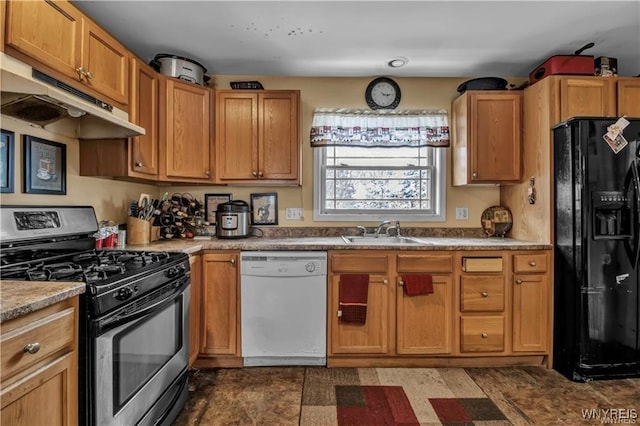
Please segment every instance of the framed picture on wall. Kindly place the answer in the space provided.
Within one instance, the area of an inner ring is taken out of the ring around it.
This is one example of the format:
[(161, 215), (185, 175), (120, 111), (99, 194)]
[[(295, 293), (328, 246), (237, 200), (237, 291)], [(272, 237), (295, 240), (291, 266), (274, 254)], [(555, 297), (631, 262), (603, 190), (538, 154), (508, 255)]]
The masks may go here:
[(13, 132), (2, 129), (1, 131), (0, 146), (0, 193), (14, 193), (14, 137), (15, 137)]
[(252, 224), (257, 225), (278, 225), (278, 219), (277, 193), (252, 193), (250, 197), (252, 216)]
[(51, 141), (27, 135), (23, 135), (23, 177), (24, 185), (23, 192), (33, 194), (41, 194), (62, 195), (66, 195), (66, 145)]
[(212, 224), (216, 222), (216, 216), (217, 206), (222, 203), (228, 202), (232, 200), (232, 193), (220, 193), (216, 194), (210, 193), (208, 194), (204, 194), (205, 214), (205, 221)]

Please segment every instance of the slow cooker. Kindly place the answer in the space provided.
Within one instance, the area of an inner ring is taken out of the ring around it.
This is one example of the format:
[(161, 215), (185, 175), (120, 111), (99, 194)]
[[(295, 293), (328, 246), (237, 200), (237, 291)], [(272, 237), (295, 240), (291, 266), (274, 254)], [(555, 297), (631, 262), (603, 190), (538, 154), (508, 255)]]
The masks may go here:
[(150, 63), (150, 64), (157, 72), (186, 81), (196, 84), (203, 85), (207, 85), (210, 76), (206, 75), (207, 69), (197, 61), (185, 57), (169, 54), (157, 54)]
[(245, 238), (249, 236), (249, 228), (251, 211), (247, 203), (241, 200), (233, 200), (228, 202), (222, 203), (217, 206), (216, 215), (216, 234), (217, 238)]

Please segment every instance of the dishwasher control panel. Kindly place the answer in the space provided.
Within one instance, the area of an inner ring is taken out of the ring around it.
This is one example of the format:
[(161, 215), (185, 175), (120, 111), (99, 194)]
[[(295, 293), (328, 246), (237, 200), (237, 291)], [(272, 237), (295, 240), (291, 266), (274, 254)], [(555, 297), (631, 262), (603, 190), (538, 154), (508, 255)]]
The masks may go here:
[(327, 275), (327, 257), (326, 252), (307, 252), (291, 251), (269, 252), (251, 251), (251, 252), (241, 252), (241, 274), (249, 276), (297, 277), (306, 276)]

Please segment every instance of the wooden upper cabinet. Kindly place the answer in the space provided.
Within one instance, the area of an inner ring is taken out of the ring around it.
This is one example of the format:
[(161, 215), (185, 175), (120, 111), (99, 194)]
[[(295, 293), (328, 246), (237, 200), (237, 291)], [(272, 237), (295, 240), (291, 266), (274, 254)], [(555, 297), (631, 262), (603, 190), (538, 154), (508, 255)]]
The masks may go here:
[(211, 116), (211, 90), (201, 86), (169, 77), (158, 75), (160, 83), (160, 100), (159, 115), (161, 124), (159, 150), (160, 157), (159, 170), (159, 180), (183, 182), (212, 182), (211, 167), (211, 161), (212, 144), (210, 136)]
[(131, 82), (130, 111), (129, 120), (145, 129), (145, 135), (132, 137), (129, 143), (129, 168), (131, 176), (156, 179), (158, 172), (158, 80), (157, 73), (150, 67), (137, 58), (131, 58)]
[(82, 67), (86, 73), (83, 80), (89, 86), (112, 99), (122, 104), (128, 104), (129, 87), (129, 68), (130, 52), (113, 37), (89, 19), (83, 19), (83, 32)]
[(299, 183), (300, 152), (299, 139), (299, 91), (223, 91), (216, 91), (216, 178), (219, 183), (282, 183), (295, 184)]
[(518, 91), (468, 91), (459, 96), (453, 103), (453, 185), (482, 184), (518, 182), (521, 178), (522, 92)]
[(560, 102), (560, 116), (556, 123), (564, 121), (572, 117), (588, 116), (595, 117), (611, 117), (616, 115), (615, 96), (615, 78), (573, 77), (561, 77), (559, 82), (560, 88), (559, 98)]
[(131, 55), (130, 51), (69, 2), (64, 0), (38, 0), (36, 1), (11, 1), (7, 3), (6, 42), (8, 54), (17, 52), (19, 58), (34, 64), (38, 69), (97, 97), (106, 96), (119, 107), (124, 108), (128, 103), (129, 59)]
[(6, 28), (6, 44), (73, 79), (77, 79), (78, 75), (76, 70), (82, 62), (81, 51), (83, 14), (67, 1), (9, 1), (7, 5)]
[(617, 78), (617, 115), (621, 116), (625, 115), (629, 117), (640, 118), (640, 78)]

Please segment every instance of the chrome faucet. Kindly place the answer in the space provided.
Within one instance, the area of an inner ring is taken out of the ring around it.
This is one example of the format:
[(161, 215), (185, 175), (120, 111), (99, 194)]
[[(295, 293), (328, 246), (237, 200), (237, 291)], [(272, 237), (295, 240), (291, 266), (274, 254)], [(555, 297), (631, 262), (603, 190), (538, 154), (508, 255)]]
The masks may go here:
[(379, 224), (374, 232), (374, 236), (377, 238), (382, 230), (385, 226), (390, 224), (391, 222), (388, 220), (384, 220)]
[(396, 235), (395, 236), (399, 238), (401, 235), (400, 221), (398, 220), (396, 220), (395, 225), (395, 231)]

